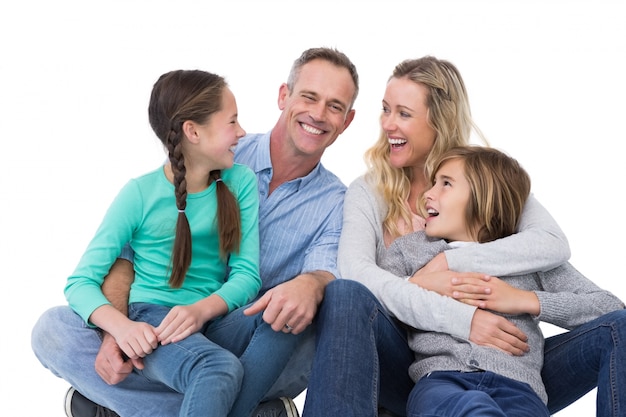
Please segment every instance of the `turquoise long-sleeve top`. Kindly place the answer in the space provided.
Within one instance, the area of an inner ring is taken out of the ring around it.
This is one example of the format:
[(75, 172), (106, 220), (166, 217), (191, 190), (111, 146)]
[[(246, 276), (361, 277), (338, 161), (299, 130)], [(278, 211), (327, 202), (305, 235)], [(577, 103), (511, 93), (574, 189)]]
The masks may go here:
[(220, 296), (228, 305), (229, 311), (245, 304), (255, 297), (261, 285), (259, 273), (258, 194), (256, 176), (250, 169), (236, 163), (232, 168), (222, 171), (222, 179), (236, 198), (240, 206), (242, 230), (242, 238), (239, 252), (230, 254), (228, 261), (220, 258), (216, 212), (217, 208), (216, 183), (212, 183), (208, 188), (198, 193), (188, 194), (186, 211), (192, 235), (192, 258), (190, 266), (181, 288), (171, 288), (168, 283), (178, 210), (175, 202), (174, 185), (167, 180), (162, 166), (154, 171), (129, 181), (121, 190), (109, 208), (74, 272), (67, 280), (65, 295), (69, 304), (87, 323), (94, 310), (109, 302), (101, 291), (101, 284), (125, 243), (129, 242), (135, 253), (134, 265), (135, 279), (131, 287), (129, 302), (144, 302), (169, 306), (191, 304), (212, 294)]

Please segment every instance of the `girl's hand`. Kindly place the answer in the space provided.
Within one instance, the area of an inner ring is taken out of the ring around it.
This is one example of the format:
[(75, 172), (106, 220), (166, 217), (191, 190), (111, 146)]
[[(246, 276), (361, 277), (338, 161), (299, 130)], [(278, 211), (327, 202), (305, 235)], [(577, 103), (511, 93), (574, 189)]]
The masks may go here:
[(204, 323), (201, 307), (197, 303), (189, 305), (173, 307), (156, 329), (159, 341), (163, 345), (177, 342), (200, 330)]
[(151, 353), (158, 345), (158, 338), (156, 333), (154, 327), (147, 323), (143, 322), (137, 322), (130, 320), (126, 320), (126, 324), (116, 329), (113, 335), (119, 347), (129, 359), (133, 360), (144, 357)]

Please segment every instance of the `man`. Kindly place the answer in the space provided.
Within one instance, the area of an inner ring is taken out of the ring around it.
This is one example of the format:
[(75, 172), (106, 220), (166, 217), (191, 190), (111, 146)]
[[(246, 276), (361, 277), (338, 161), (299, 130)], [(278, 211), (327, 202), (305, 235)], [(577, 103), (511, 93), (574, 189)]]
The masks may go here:
[[(293, 63), (287, 82), (279, 88), (278, 104), (281, 114), (274, 128), (266, 134), (248, 135), (238, 143), (235, 161), (247, 165), (257, 174), (260, 197), (259, 219), (260, 233), (260, 270), (263, 283), (259, 297), (247, 309), (243, 308), (225, 325), (232, 326), (219, 343), (239, 355), (246, 374), (262, 371), (263, 356), (272, 354), (272, 344), (253, 344), (253, 336), (265, 325), (277, 332), (290, 332), (299, 339), (298, 346), (273, 387), (268, 387), (267, 400), (254, 411), (253, 416), (274, 415), (298, 416), (291, 400), (305, 389), (314, 352), (314, 319), (326, 285), (336, 277), (336, 254), (342, 223), (342, 208), (345, 186), (338, 178), (323, 167), (320, 161), (324, 152), (351, 123), (355, 114), (353, 106), (358, 94), (358, 75), (355, 67), (344, 54), (330, 48), (313, 48), (307, 50)], [(115, 416), (114, 410), (122, 416), (177, 415), (182, 396), (162, 385), (154, 383), (141, 376), (142, 360), (124, 360), (121, 351), (112, 337), (84, 327), (81, 319), (66, 306), (49, 309), (33, 328), (32, 347), (42, 364), (72, 385), (66, 397), (66, 412), (69, 417)], [(132, 263), (118, 259), (103, 285), (103, 291), (117, 308), (126, 312), (129, 286), (133, 279)], [(263, 321), (254, 320), (261, 311)]]

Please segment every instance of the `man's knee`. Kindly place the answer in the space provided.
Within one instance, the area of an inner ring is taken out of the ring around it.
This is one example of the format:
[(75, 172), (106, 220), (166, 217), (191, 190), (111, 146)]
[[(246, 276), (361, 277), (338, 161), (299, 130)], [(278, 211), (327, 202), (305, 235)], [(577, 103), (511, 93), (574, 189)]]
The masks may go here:
[(85, 327), (81, 318), (68, 306), (56, 306), (45, 311), (39, 318), (33, 327), (31, 334), (31, 346), (33, 351), (44, 366), (48, 366), (47, 359), (52, 355), (57, 355), (66, 351), (69, 339), (74, 338), (78, 330)]

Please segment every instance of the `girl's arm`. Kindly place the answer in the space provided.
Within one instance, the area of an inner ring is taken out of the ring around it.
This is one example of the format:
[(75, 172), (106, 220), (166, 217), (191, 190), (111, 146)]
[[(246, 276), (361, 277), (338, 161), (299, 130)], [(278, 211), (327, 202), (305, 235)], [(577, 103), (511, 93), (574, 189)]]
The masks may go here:
[(131, 359), (143, 358), (152, 352), (158, 346), (158, 338), (154, 328), (147, 323), (133, 321), (110, 304), (104, 304), (93, 311), (89, 318), (89, 321), (114, 337), (118, 345), (126, 355)]
[[(101, 223), (74, 271), (67, 281), (64, 291), (69, 304), (75, 312), (81, 316), (88, 325), (94, 325), (89, 322), (89, 318), (98, 307), (111, 304), (103, 292), (102, 285), (112, 266), (116, 260), (124, 244), (131, 240), (134, 226), (141, 221), (142, 209), (136, 182), (130, 180), (120, 191), (108, 209)], [(123, 293), (117, 304), (122, 304), (125, 296)]]

